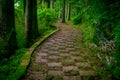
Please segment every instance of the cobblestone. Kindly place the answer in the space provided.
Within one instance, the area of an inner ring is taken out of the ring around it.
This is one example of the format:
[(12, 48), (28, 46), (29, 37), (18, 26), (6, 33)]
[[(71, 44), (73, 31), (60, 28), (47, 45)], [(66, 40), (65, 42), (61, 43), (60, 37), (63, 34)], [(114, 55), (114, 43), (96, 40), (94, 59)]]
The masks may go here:
[(82, 31), (76, 27), (72, 27), (70, 26), (72, 25), (59, 23), (55, 25), (60, 28), (60, 31), (59, 31), (50, 37), (41, 44), (34, 53), (29, 67), (26, 74), (24, 79), (22, 80), (45, 80), (50, 77), (50, 80), (82, 80), (81, 76), (94, 76), (94, 70), (92, 69), (93, 65), (91, 67), (90, 61), (93, 61), (91, 60), (90, 59), (88, 64), (88, 59), (90, 56), (88, 51), (81, 45), (82, 36)]

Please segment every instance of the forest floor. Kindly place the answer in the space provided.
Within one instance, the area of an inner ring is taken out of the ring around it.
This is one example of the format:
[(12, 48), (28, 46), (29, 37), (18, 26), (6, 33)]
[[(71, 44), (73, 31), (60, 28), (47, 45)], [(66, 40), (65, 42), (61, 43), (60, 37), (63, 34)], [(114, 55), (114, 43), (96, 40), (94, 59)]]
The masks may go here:
[(69, 24), (57, 23), (56, 26), (60, 28), (60, 30), (54, 34), (42, 43), (34, 52), (32, 56), (30, 66), (29, 66), (26, 74), (24, 79), (22, 80), (84, 80), (85, 75), (86, 76), (90, 77), (91, 76), (95, 76), (95, 70), (94, 59), (91, 55), (91, 54), (87, 49), (83, 47), (82, 43), (84, 42), (83, 39), (83, 33), (80, 28), (74, 27), (73, 26)]

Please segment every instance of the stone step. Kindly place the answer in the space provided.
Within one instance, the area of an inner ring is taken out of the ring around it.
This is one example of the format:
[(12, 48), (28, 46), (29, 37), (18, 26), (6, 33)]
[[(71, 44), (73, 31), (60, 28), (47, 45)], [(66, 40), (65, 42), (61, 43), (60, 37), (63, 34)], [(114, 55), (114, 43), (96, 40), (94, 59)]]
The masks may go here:
[(61, 62), (56, 63), (58, 62), (51, 62), (53, 63), (48, 63), (48, 67), (62, 67), (62, 66)]
[(59, 76), (63, 76), (63, 73), (64, 72), (60, 71), (49, 70), (48, 73), (49, 76), (56, 76), (54, 77)]

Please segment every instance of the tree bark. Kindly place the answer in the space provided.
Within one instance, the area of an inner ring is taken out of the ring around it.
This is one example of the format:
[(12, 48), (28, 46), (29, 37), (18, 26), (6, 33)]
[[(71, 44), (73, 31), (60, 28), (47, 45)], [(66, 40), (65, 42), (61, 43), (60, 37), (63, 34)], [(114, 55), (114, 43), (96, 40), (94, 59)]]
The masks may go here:
[(50, 8), (50, 4), (51, 0), (46, 0), (47, 4), (47, 7)]
[(39, 35), (38, 28), (37, 13), (37, 0), (34, 0), (33, 5), (33, 18), (34, 22), (33, 23), (34, 35), (34, 39), (37, 39)]
[(1, 0), (0, 1), (0, 21), (2, 17), (2, 7)]
[(3, 32), (2, 36), (5, 42), (6, 41), (7, 41), (6, 50), (9, 52), (8, 57), (12, 54), (14, 54), (16, 49), (17, 49), (17, 41), (16, 36), (15, 25), (14, 10), (14, 0), (1, 0), (0, 2), (1, 6), (0, 4), (1, 8), (0, 6), (1, 10), (1, 13), (0, 11), (1, 15), (0, 22), (1, 22), (0, 26), (2, 29), (2, 34)]
[(65, 11), (66, 11), (65, 14), (65, 18), (68, 19), (68, 0), (66, 0)]
[(69, 7), (68, 16), (68, 20), (72, 19), (71, 18), (71, 4), (69, 0)]
[(51, 0), (51, 9), (54, 9), (55, 0)]
[(23, 4), (24, 12), (25, 13), (26, 1), (27, 0), (23, 0)]
[(63, 5), (62, 16), (62, 22), (65, 23), (65, 0), (63, 0)]
[(37, 16), (37, 0), (26, 0), (26, 4), (25, 15), (25, 20), (26, 34), (26, 46), (29, 47), (34, 41), (37, 37), (38, 35), (38, 29)]

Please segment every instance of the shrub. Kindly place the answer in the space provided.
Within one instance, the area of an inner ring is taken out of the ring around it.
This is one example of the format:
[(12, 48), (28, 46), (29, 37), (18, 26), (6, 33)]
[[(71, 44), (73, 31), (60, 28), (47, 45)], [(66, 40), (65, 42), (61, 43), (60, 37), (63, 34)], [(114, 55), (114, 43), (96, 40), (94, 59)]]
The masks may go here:
[(24, 54), (27, 50), (28, 49), (23, 48), (21, 49), (16, 51), (16, 53), (9, 58), (4, 58), (0, 63), (0, 79), (2, 80), (6, 80), (6, 76), (8, 76), (12, 74), (13, 72), (14, 74), (14, 72), (17, 68), (19, 65), (21, 61), (21, 59)]
[(44, 10), (38, 10), (38, 28), (40, 35), (44, 35), (45, 34), (49, 31), (55, 28), (53, 25), (57, 20), (57, 16), (54, 10), (46, 9), (42, 9)]
[(72, 19), (73, 24), (75, 24), (76, 25), (81, 23), (82, 21), (82, 16), (79, 14)]
[(57, 17), (55, 16), (57, 16), (54, 10), (46, 9), (42, 9), (44, 10), (40, 10), (38, 13), (38, 17), (40, 21), (40, 22), (44, 22), (45, 24), (49, 26), (53, 24), (55, 21), (56, 23)]
[(120, 70), (120, 66), (119, 68), (120, 64), (120, 21), (115, 29), (115, 33), (114, 31), (115, 35), (115, 37), (117, 48), (117, 50), (115, 54), (114, 52), (114, 57), (115, 61), (113, 65), (111, 65), (110, 70), (114, 77), (118, 79), (120, 79), (119, 75), (120, 77), (120, 72), (119, 74)]

